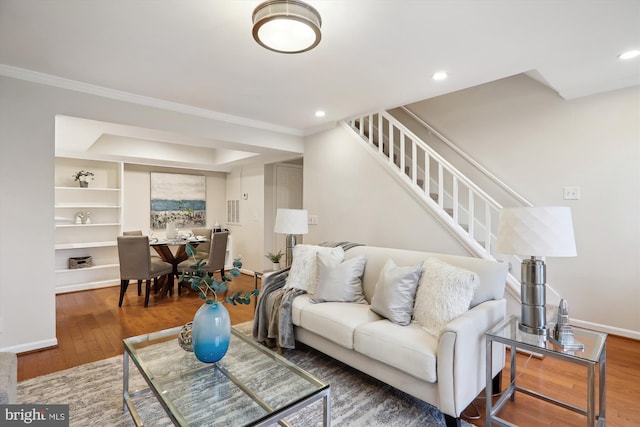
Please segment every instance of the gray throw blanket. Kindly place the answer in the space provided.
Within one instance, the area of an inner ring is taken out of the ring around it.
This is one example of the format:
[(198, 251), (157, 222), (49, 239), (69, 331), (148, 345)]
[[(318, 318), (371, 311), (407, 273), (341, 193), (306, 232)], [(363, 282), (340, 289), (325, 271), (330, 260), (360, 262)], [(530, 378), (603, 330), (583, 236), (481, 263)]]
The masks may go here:
[[(270, 347), (276, 346), (283, 349), (295, 349), (295, 338), (292, 320), (292, 301), (299, 295), (307, 292), (303, 290), (294, 288), (284, 288), (289, 272), (289, 267), (272, 274), (263, 279), (260, 296), (257, 302), (253, 326), (253, 339)], [(345, 251), (362, 244), (342, 241), (343, 242), (323, 242), (320, 246), (334, 247), (342, 246)]]

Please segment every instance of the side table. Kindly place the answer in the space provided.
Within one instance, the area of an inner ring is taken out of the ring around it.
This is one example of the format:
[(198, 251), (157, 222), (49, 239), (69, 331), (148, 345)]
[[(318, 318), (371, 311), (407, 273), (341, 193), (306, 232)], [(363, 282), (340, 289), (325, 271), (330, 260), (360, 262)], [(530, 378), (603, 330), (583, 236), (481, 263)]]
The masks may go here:
[[(606, 334), (573, 327), (575, 339), (584, 344), (584, 351), (565, 350), (538, 336), (525, 333), (518, 328), (518, 317), (511, 316), (486, 333), (486, 427), (497, 425), (511, 427), (515, 425), (497, 416), (498, 412), (508, 399), (515, 400), (516, 391), (520, 392), (586, 416), (588, 427), (604, 427), (606, 411), (605, 393), (606, 369)], [(517, 385), (516, 380), (516, 349), (521, 349), (587, 367), (587, 410)], [(491, 374), (492, 358), (491, 348), (494, 341), (510, 347), (510, 383), (496, 403), (492, 404), (492, 378)], [(598, 384), (598, 414), (596, 415), (595, 397), (596, 393), (596, 365), (599, 365)]]
[(266, 270), (262, 271), (254, 271), (254, 289), (258, 289), (258, 278), (263, 279), (263, 276), (267, 275), (267, 276), (271, 273), (277, 271), (275, 270)]

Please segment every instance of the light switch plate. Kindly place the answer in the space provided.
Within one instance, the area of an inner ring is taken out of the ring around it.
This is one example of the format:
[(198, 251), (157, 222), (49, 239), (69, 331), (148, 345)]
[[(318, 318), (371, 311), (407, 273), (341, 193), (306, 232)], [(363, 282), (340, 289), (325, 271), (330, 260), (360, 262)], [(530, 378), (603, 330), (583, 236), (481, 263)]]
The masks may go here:
[(566, 200), (579, 200), (580, 198), (580, 187), (576, 186), (567, 186), (563, 188), (563, 199)]
[(309, 215), (308, 218), (308, 224), (311, 225), (318, 225), (318, 216), (316, 215)]

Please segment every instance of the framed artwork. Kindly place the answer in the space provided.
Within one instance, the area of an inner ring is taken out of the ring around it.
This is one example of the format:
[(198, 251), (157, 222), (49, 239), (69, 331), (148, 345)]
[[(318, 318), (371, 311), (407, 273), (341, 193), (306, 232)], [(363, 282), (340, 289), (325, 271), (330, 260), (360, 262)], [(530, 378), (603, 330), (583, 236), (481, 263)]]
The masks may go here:
[(151, 198), (150, 221), (152, 229), (165, 229), (168, 222), (175, 222), (178, 228), (201, 227), (206, 226), (206, 197), (205, 176), (181, 174), (150, 172)]

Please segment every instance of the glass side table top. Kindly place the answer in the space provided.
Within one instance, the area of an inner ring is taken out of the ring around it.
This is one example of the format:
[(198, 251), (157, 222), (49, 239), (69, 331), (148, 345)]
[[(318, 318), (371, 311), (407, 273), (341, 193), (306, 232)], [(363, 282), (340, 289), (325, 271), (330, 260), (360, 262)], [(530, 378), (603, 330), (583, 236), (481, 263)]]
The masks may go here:
[[(273, 415), (310, 399), (309, 403), (329, 394), (329, 385), (322, 382), (277, 354), (256, 343), (250, 338), (232, 328), (230, 348), (224, 358), (216, 364), (206, 364), (198, 361), (193, 353), (183, 350), (179, 345), (177, 339), (180, 327), (125, 339), (125, 364), (128, 354), (168, 414), (177, 425), (210, 425), (241, 426), (258, 424)], [(125, 366), (125, 403), (128, 407), (128, 372)], [(136, 422), (137, 414), (131, 413)]]
[(511, 316), (486, 333), (495, 341), (501, 342), (508, 345), (512, 343), (518, 344), (518, 347), (524, 347), (534, 352), (547, 353), (553, 352), (562, 354), (570, 358), (574, 358), (581, 361), (594, 363), (598, 361), (605, 345), (607, 334), (573, 327), (574, 339), (584, 345), (584, 350), (565, 350), (551, 342), (537, 335), (525, 333), (518, 328), (519, 319), (515, 316)]

